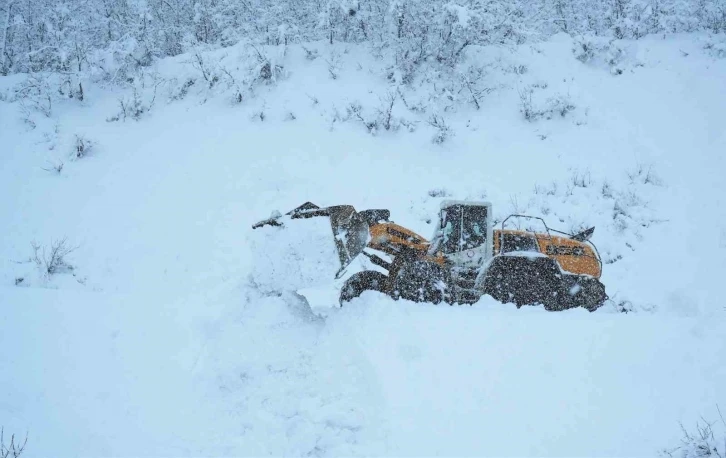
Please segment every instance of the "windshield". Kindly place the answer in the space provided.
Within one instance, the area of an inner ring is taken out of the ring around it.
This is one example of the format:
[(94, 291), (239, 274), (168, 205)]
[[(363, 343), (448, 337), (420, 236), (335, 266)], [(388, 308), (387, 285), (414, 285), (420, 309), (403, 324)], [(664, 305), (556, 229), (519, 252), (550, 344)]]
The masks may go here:
[(442, 225), (441, 229), (442, 237), (440, 248), (447, 254), (454, 253), (479, 247), (485, 244), (487, 235), (486, 227), (487, 217), (487, 208), (482, 206), (470, 206), (454, 205), (442, 210), (441, 217)]
[(486, 242), (486, 231), (487, 211), (487, 207), (471, 206), (464, 207), (463, 224), (461, 246), (461, 250), (466, 250), (476, 248), (482, 245)]

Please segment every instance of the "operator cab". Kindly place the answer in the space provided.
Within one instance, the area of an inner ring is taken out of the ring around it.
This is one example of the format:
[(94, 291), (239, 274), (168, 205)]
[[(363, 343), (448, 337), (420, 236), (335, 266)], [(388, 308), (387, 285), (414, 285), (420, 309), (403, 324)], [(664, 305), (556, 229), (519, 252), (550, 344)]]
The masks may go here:
[(434, 255), (442, 255), (457, 265), (464, 265), (477, 266), (492, 256), (493, 244), (491, 216), (491, 204), (487, 202), (444, 201), (441, 206), (439, 226), (433, 238), (429, 254)]

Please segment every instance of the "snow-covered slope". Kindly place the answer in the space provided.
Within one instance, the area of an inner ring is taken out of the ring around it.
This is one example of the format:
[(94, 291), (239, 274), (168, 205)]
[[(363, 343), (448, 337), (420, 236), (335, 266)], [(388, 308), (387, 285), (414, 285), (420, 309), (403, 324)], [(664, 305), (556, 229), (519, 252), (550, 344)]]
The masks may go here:
[[(187, 55), (163, 61), (136, 86), (141, 104), (154, 104), (138, 121), (120, 116), (120, 101), (133, 101), (132, 91), (87, 83), (85, 102), (55, 101), (49, 118), (5, 96), (0, 105), (0, 318), (0, 422), (8, 432), (29, 433), (28, 456), (231, 455), (651, 455), (680, 442), (680, 425), (718, 418), (716, 404), (726, 405), (726, 315), (720, 280), (726, 272), (725, 129), (726, 60), (708, 51), (714, 37), (692, 35), (618, 43), (578, 61), (571, 38), (562, 35), (542, 44), (472, 50), (466, 63), (484, 68), (487, 93), (477, 111), (465, 95), (433, 78), (399, 89), (365, 47), (317, 45), (322, 57), (309, 61), (296, 45), (275, 58), (285, 68), (273, 85), (258, 84), (238, 105), (230, 78), (210, 88)], [(490, 199), (499, 218), (515, 211), (543, 216), (556, 228), (596, 227), (594, 240), (606, 261), (603, 280), (613, 301), (593, 314), (581, 310), (553, 313), (499, 304), (485, 298), (471, 308), (417, 305), (367, 293), (344, 309), (337, 308), (334, 284), (310, 284), (313, 314), (303, 298), (281, 285), (279, 296), (255, 287), (252, 223), (310, 200), (321, 205), (352, 204), (359, 208), (389, 208), (395, 221), (429, 237), (439, 203), (443, 198)], [(241, 46), (207, 54), (211, 67), (239, 78), (246, 72), (248, 50)], [(54, 276), (42, 272), (33, 260), (35, 241), (40, 257), (65, 236), (72, 251)], [(373, 136), (354, 112), (370, 122), (391, 93), (396, 95), (393, 113), (397, 132), (380, 127)], [(430, 141), (441, 132), (428, 124), (431, 114), (443, 118), (451, 130), (443, 144)], [(86, 156), (70, 160), (79, 135), (93, 144)], [(20, 76), (0, 78), (0, 94), (10, 94)], [(338, 62), (332, 80), (325, 58)], [(63, 162), (62, 172), (43, 170)]]

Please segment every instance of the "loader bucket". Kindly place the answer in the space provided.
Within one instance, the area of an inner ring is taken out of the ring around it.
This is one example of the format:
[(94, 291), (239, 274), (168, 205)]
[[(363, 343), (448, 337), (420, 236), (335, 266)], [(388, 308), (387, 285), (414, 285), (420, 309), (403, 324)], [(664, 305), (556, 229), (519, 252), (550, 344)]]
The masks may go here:
[(254, 230), (266, 226), (294, 227), (294, 220), (324, 217), (329, 219), (331, 229), (340, 266), (335, 276), (338, 277), (343, 271), (363, 250), (367, 245), (370, 239), (369, 232), (369, 225), (365, 215), (357, 212), (353, 206), (347, 205), (341, 205), (321, 208), (314, 204), (307, 202), (284, 215), (273, 216), (252, 226)]

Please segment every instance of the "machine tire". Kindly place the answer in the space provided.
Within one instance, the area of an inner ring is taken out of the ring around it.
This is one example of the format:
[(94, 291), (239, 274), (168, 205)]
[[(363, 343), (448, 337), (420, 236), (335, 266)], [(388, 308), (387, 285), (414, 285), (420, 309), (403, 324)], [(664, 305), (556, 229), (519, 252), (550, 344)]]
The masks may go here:
[(496, 256), (488, 267), (483, 285), (484, 294), (488, 294), (498, 301), (504, 303), (515, 303), (518, 308), (524, 305), (542, 304), (548, 310), (561, 310), (568, 307), (562, 301), (565, 290), (563, 286), (562, 275), (558, 265), (555, 260), (545, 257), (530, 258), (521, 256)]
[(591, 312), (595, 311), (604, 304), (608, 297), (605, 291), (605, 286), (596, 278), (573, 275), (566, 275), (564, 279), (567, 300), (569, 308), (576, 307), (582, 307)]
[(432, 262), (422, 261), (412, 261), (403, 265), (395, 278), (393, 287), (394, 297), (409, 300), (415, 302), (426, 302), (436, 304), (443, 302), (450, 302), (450, 281), (444, 269), (440, 266)]
[(385, 292), (385, 285), (388, 279), (383, 273), (376, 271), (363, 271), (355, 274), (346, 280), (341, 290), (339, 298), (339, 302), (341, 306), (355, 298), (360, 296), (363, 292), (368, 290)]

